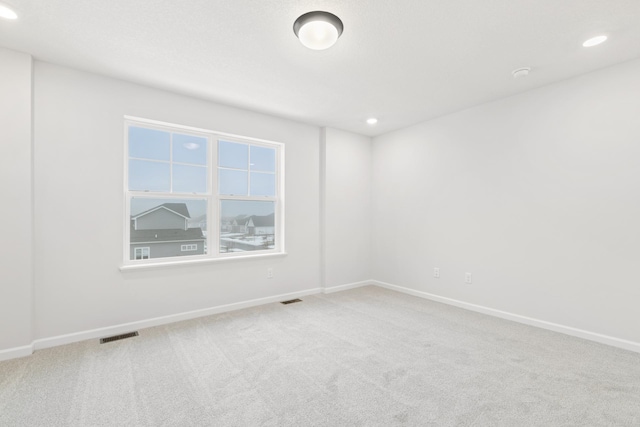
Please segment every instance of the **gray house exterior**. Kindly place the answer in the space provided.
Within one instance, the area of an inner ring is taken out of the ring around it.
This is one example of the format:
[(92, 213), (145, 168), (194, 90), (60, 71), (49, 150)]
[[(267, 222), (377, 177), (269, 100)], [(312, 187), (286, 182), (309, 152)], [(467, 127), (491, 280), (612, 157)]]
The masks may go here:
[(201, 255), (205, 253), (205, 247), (206, 237), (200, 227), (189, 228), (190, 215), (186, 203), (165, 203), (131, 217), (130, 226), (130, 260), (136, 260), (169, 257)]

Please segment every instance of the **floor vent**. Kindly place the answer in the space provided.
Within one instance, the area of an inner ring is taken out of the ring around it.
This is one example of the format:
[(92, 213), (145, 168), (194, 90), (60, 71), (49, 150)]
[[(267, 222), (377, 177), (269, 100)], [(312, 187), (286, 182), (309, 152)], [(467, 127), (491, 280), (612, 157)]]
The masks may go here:
[(124, 339), (133, 337), (138, 336), (138, 332), (136, 331), (132, 332), (114, 336), (104, 338), (100, 339), (100, 344), (102, 344), (110, 342)]
[(300, 299), (291, 299), (293, 300), (282, 301), (281, 304), (289, 304), (293, 303), (302, 302), (302, 300)]

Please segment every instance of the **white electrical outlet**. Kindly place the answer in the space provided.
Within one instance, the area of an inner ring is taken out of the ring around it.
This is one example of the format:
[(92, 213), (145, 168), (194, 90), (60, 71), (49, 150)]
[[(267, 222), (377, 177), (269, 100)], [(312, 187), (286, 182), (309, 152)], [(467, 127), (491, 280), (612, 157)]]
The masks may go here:
[(472, 284), (472, 274), (470, 273), (466, 273), (465, 276), (465, 283), (468, 284)]
[(274, 277), (273, 270), (273, 268), (267, 268), (267, 278), (271, 279), (272, 278)]
[(439, 278), (440, 276), (440, 269), (436, 267), (437, 268), (434, 268), (433, 276), (436, 278)]

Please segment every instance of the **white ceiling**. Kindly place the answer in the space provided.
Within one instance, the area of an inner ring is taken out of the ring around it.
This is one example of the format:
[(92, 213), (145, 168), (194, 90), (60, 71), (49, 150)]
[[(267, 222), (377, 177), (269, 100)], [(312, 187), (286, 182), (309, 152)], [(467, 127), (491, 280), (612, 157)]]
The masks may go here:
[[(369, 135), (377, 135), (435, 117), (631, 59), (640, 57), (640, 0), (326, 0), (10, 0), (22, 17), (17, 21), (0, 20), (0, 46), (31, 53), (34, 58), (312, 124), (334, 127)], [(292, 24), (299, 15), (312, 10), (327, 10), (341, 17), (345, 30), (337, 44), (324, 52), (305, 49), (293, 35)], [(585, 39), (601, 33), (610, 35), (606, 44), (587, 49), (580, 46)], [(513, 80), (511, 70), (527, 66), (533, 69), (528, 78)], [(376, 116), (381, 121), (375, 127), (364, 123), (368, 116)]]

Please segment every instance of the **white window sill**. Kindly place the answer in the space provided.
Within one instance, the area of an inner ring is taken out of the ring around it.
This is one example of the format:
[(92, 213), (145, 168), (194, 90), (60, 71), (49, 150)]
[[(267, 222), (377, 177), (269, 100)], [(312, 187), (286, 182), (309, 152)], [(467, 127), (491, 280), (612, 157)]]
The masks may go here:
[(213, 264), (222, 262), (251, 260), (257, 260), (265, 258), (280, 257), (288, 256), (286, 252), (280, 252), (276, 253), (246, 255), (203, 259), (187, 260), (176, 260), (161, 262), (124, 265), (119, 268), (121, 272), (174, 268), (198, 265)]

